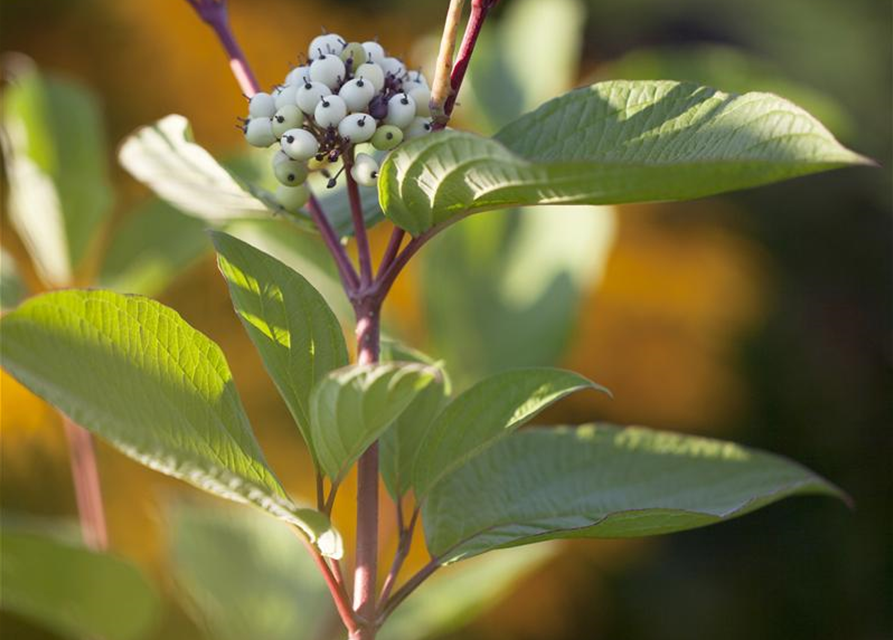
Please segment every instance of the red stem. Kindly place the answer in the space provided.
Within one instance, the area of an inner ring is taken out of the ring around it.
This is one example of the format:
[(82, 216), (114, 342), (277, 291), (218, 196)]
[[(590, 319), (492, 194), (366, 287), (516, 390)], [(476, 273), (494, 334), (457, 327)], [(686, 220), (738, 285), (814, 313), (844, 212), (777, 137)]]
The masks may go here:
[(396, 257), (405, 235), (405, 231), (401, 227), (394, 226), (389, 242), (378, 268), (378, 273), (380, 274), (387, 269)]
[(336, 233), (323, 212), (319, 203), (315, 196), (311, 194), (307, 204), (308, 209), (314, 222), (318, 228), (328, 249), (336, 263), (343, 285), (349, 297), (359, 287), (359, 279), (352, 263), (340, 242)]
[(411, 548), (412, 539), (419, 512), (418, 508), (415, 509), (408, 525), (405, 529), (402, 514), (402, 502), (399, 497), (397, 507), (398, 513), (399, 535), (398, 547), (395, 554), (391, 568), (387, 576), (379, 598), (379, 602), (386, 602), (394, 586), (399, 575), (400, 570)]
[(100, 551), (108, 548), (108, 537), (101, 488), (97, 468), (93, 435), (63, 415), (63, 423), (69, 446), (71, 469), (83, 541), (89, 548)]
[(357, 629), (357, 622), (350, 606), (348, 596), (342, 585), (335, 577), (331, 568), (313, 543), (309, 541), (304, 533), (300, 531), (296, 531), (298, 537), (310, 553), (325, 581), (330, 592), (341, 620), (351, 634)]
[(343, 158), (347, 187), (359, 258), (362, 285), (365, 287), (372, 283), (372, 269), (370, 249), (358, 186), (351, 173), (354, 159), (354, 150), (352, 146), (349, 151), (344, 154)]

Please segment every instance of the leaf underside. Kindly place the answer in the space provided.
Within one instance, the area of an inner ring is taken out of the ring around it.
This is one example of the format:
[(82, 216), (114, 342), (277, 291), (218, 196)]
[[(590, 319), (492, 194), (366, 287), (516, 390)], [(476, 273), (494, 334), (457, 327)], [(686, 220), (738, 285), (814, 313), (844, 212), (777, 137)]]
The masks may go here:
[(380, 201), (386, 216), (414, 235), (474, 211), (537, 204), (606, 204), (691, 199), (764, 184), (849, 165), (871, 163), (867, 159), (843, 147), (815, 118), (787, 100), (765, 93), (729, 94), (695, 84), (666, 81), (609, 81), (578, 89), (548, 102), (505, 127), (492, 139), (455, 131), (445, 131), (413, 140), (392, 152), (380, 170)]
[(746, 448), (733, 443), (635, 427), (621, 428), (602, 424), (568, 428), (531, 429), (512, 434), (437, 484), (423, 506), (423, 520), (429, 552), (445, 564), (499, 548), (516, 546), (554, 538), (612, 538), (648, 536), (684, 530), (728, 520), (792, 495), (821, 494), (847, 499), (841, 491), (803, 466), (776, 455)]

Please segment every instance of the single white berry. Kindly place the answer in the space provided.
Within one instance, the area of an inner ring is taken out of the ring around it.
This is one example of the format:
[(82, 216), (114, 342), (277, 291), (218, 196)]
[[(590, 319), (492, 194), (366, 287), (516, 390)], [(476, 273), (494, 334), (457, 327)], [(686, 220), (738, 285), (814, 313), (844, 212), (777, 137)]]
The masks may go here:
[(361, 143), (369, 140), (374, 135), (376, 128), (376, 121), (369, 114), (363, 113), (354, 113), (344, 118), (338, 125), (338, 132), (343, 138), (347, 138), (353, 143)]
[(359, 184), (363, 186), (374, 186), (377, 180), (379, 171), (379, 166), (375, 159), (368, 154), (358, 153), (350, 172), (354, 180)]
[(426, 78), (419, 70), (416, 70), (407, 72), (407, 80), (411, 82), (415, 82), (425, 86), (429, 86)]
[(276, 141), (276, 137), (273, 132), (272, 127), (272, 119), (268, 117), (256, 117), (250, 119), (245, 128), (245, 137), (247, 142), (251, 145), (257, 147), (267, 147), (271, 145)]
[(371, 62), (381, 62), (386, 56), (384, 49), (378, 42), (372, 41), (363, 42), (362, 44), (367, 56), (367, 60)]
[(348, 108), (343, 99), (337, 95), (324, 96), (317, 105), (314, 114), (314, 119), (318, 125), (325, 128), (330, 127), (336, 127), (347, 114)]
[(310, 79), (314, 82), (319, 82), (325, 85), (330, 89), (336, 88), (346, 77), (346, 71), (344, 63), (338, 55), (330, 54), (326, 54), (313, 61), (310, 67)]
[(305, 182), (308, 175), (308, 169), (306, 163), (295, 160), (288, 159), (273, 165), (275, 176), (280, 183), (287, 186), (298, 186)]
[(275, 192), (275, 198), (283, 208), (290, 212), (296, 213), (305, 205), (309, 198), (310, 192), (305, 183), (297, 186), (292, 186), (280, 185)]
[(340, 35), (332, 33), (333, 34), (325, 34), (315, 37), (311, 42), (308, 48), (308, 55), (311, 60), (314, 60), (322, 55), (333, 54), (337, 55), (341, 53), (346, 42)]
[(250, 98), (249, 103), (249, 115), (251, 118), (268, 117), (272, 117), (276, 111), (275, 100), (270, 94), (263, 92), (259, 92)]
[(303, 112), (309, 115), (313, 114), (317, 105), (321, 98), (326, 96), (331, 95), (331, 90), (325, 84), (318, 82), (307, 82), (298, 88), (296, 95), (296, 104)]
[(292, 160), (281, 148), (272, 156), (271, 164), (274, 169), (279, 164), (286, 161), (291, 162)]
[(431, 92), (427, 87), (419, 85), (407, 93), (416, 102), (416, 116), (430, 116), (430, 106)]
[(409, 126), (404, 129), (404, 136), (407, 141), (424, 135), (430, 132), (432, 127), (432, 122), (430, 118), (416, 117)]
[(397, 127), (392, 125), (382, 125), (377, 128), (375, 133), (370, 142), (376, 149), (384, 151), (392, 149), (401, 143), (404, 137), (403, 131)]
[(309, 75), (310, 67), (307, 65), (303, 65), (294, 68), (288, 73), (285, 79), (285, 83), (297, 86), (306, 82), (309, 80)]
[(387, 57), (378, 62), (385, 74), (389, 74), (397, 78), (402, 77), (406, 71), (405, 65), (398, 59), (393, 57)]
[(287, 105), (295, 105), (296, 93), (299, 85), (291, 84), (286, 84), (278, 89), (274, 94), (275, 106), (277, 110), (278, 110)]
[(359, 66), (354, 73), (355, 78), (363, 78), (371, 82), (376, 93), (381, 91), (384, 86), (384, 81), (385, 77), (382, 68), (377, 64), (368, 62)]
[(282, 136), (281, 139), (282, 148), (289, 157), (295, 160), (305, 161), (315, 156), (318, 151), (318, 143), (315, 137), (309, 131), (298, 128), (287, 130)]
[(416, 111), (417, 107), (414, 100), (405, 93), (394, 95), (388, 102), (388, 112), (384, 123), (403, 129), (410, 125), (416, 116)]
[(349, 111), (354, 112), (365, 111), (370, 101), (374, 96), (376, 92), (372, 82), (362, 77), (358, 77), (344, 84), (341, 88), (338, 95), (344, 100)]
[(272, 126), (274, 135), (278, 138), (282, 136), (288, 130), (302, 127), (304, 122), (304, 113), (294, 104), (289, 104), (280, 108), (272, 118)]
[(419, 88), (426, 88), (426, 86), (421, 83), (413, 81), (408, 80), (404, 80), (401, 85), (402, 92), (409, 93)]

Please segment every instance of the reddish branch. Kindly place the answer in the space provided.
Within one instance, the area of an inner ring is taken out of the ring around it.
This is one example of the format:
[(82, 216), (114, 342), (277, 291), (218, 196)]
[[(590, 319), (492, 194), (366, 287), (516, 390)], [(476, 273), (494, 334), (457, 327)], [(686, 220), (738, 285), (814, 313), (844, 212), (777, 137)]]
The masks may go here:
[(94, 442), (91, 433), (87, 431), (63, 415), (63, 423), (70, 451), (70, 462), (82, 536), (85, 544), (93, 550), (105, 550), (108, 546), (108, 537), (101, 488), (97, 468)]

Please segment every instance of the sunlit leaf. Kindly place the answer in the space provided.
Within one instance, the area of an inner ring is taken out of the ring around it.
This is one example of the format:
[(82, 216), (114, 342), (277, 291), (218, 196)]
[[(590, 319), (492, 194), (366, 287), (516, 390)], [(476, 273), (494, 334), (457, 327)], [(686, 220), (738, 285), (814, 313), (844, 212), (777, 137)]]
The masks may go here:
[(212, 232), (212, 238), (217, 251), (220, 270), (227, 282), (236, 312), (261, 356), (267, 371), (280, 392), (307, 443), (311, 444), (309, 401), (312, 386), (331, 371), (347, 365), (349, 361), (346, 345), (340, 324), (322, 297), (305, 278), (274, 258), (238, 239), (220, 232)]
[(250, 427), (223, 354), (217, 345), (186, 323), (176, 312), (152, 300), (105, 291), (66, 290), (33, 297), (0, 321), (3, 337), (0, 350), (4, 367), (25, 386), (69, 415), (74, 421), (108, 441), (125, 454), (158, 471), (186, 481), (206, 491), (238, 502), (249, 502), (302, 529), (326, 554), (337, 556), (341, 553), (340, 539), (325, 516), (317, 511), (298, 508), (289, 498), (267, 464)]
[(436, 376), (437, 371), (423, 365), (402, 363), (385, 363), (368, 365), (355, 365), (336, 370), (323, 377), (314, 387), (310, 400), (312, 432), (311, 445), (323, 472), (335, 482), (340, 481), (353, 463), (393, 422), (412, 401)]
[(139, 569), (128, 561), (110, 554), (92, 551), (81, 546), (39, 533), (4, 526), (0, 538), (3, 555), (0, 565), (0, 608), (26, 618), (38, 625), (70, 638), (96, 637), (105, 640), (135, 640), (148, 637), (159, 617), (161, 607), (157, 593)]
[(0, 130), (8, 187), (8, 209), (11, 222), (27, 248), (40, 276), (49, 284), (57, 286), (70, 284), (73, 272), (83, 260), (99, 226), (110, 211), (112, 195), (107, 169), (105, 133), (101, 121), (100, 108), (93, 94), (83, 86), (68, 80), (43, 76), (25, 63), (13, 70), (14, 80), (5, 89), (2, 102), (2, 124)]
[(165, 510), (170, 529), (171, 571), (175, 585), (183, 595), (186, 611), (217, 640), (243, 640), (250, 638), (269, 640), (313, 640), (337, 618), (326, 587), (311, 557), (292, 532), (274, 520), (256, 517), (246, 510), (194, 507), (183, 504), (176, 504)]
[(516, 433), (475, 458), (440, 482), (428, 497), (423, 508), (423, 519), (429, 551), (446, 564), (497, 548), (521, 545), (553, 538), (595, 537), (610, 538), (655, 535), (699, 527), (731, 519), (792, 495), (821, 494), (845, 498), (840, 490), (800, 465), (773, 454), (748, 449), (732, 443), (634, 427), (624, 428), (602, 425), (589, 425), (577, 428), (532, 429)]
[(662, 81), (614, 81), (582, 88), (550, 101), (505, 127), (493, 140), (458, 131), (443, 131), (408, 142), (390, 154), (382, 167), (379, 188), (382, 207), (388, 217), (415, 236), (475, 211), (536, 204), (603, 204), (690, 199), (773, 182), (848, 165), (867, 164), (871, 161), (841, 146), (819, 122), (797, 106), (770, 94), (751, 93), (738, 96), (691, 84)]
[(99, 281), (102, 286), (126, 293), (136, 293), (149, 296), (158, 294), (165, 290), (170, 283), (199, 259), (209, 248), (204, 222), (183, 214), (161, 200), (151, 199), (125, 219), (112, 236), (102, 264)]
[(608, 390), (573, 372), (548, 368), (529, 368), (508, 371), (496, 374), (478, 383), (458, 396), (441, 412), (424, 433), (413, 468), (413, 488), (417, 497), (422, 498), (446, 475), (530, 420), (547, 407), (570, 394), (585, 389)]

